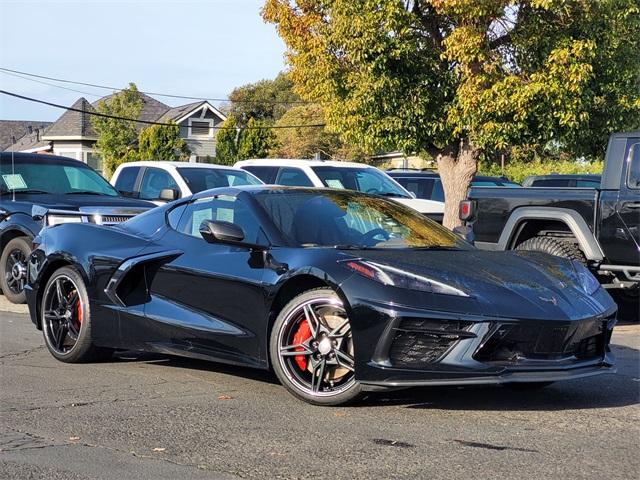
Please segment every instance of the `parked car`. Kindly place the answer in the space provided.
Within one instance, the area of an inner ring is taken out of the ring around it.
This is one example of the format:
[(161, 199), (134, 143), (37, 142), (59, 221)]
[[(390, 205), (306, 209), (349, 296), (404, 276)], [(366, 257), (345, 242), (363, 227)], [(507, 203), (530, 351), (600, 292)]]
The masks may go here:
[(226, 166), (198, 163), (163, 161), (141, 161), (125, 163), (119, 166), (114, 173), (111, 179), (111, 183), (122, 195), (151, 201), (158, 205), (180, 198), (186, 197), (204, 190), (218, 187), (263, 184), (257, 177), (240, 169)]
[(600, 188), (602, 176), (593, 174), (552, 174), (550, 175), (543, 175), (529, 176), (524, 179), (522, 185), (524, 187), (545, 187), (568, 188)]
[(25, 299), (23, 289), (26, 281), (27, 259), (31, 251), (33, 239), (43, 227), (68, 222), (83, 222), (110, 225), (122, 222), (154, 206), (150, 203), (137, 200), (124, 198), (103, 178), (95, 171), (82, 162), (59, 156), (1, 152), (0, 160), (0, 287), (7, 300), (13, 303), (23, 303)]
[(624, 316), (637, 319), (640, 311), (640, 131), (613, 135), (609, 141), (601, 183), (598, 188), (527, 188), (503, 190), (472, 188), (468, 200), (461, 204), (462, 217), (473, 230), (478, 246), (485, 249), (510, 250), (535, 250), (571, 258), (589, 266), (607, 288), (612, 288)]
[(235, 166), (251, 172), (267, 184), (275, 184), (288, 186), (323, 187), (342, 189), (347, 189), (386, 196), (412, 208), (442, 224), (444, 210), (444, 203), (440, 201), (425, 200), (417, 198), (385, 173), (374, 167), (364, 164), (351, 162), (335, 161), (288, 159), (254, 159), (237, 162)]
[(67, 224), (42, 232), (32, 257), (27, 297), (32, 321), (43, 331), (45, 344), (55, 358), (64, 362), (81, 362), (107, 357), (113, 349), (147, 350), (264, 369), (273, 368), (281, 383), (298, 398), (318, 405), (337, 405), (352, 401), (365, 391), (426, 385), (507, 384), (539, 389), (551, 382), (616, 371), (608, 345), (615, 321), (616, 305), (583, 264), (535, 252), (483, 252), (408, 207), (382, 197), (344, 190), (272, 186), (246, 186), (215, 189), (156, 208), (112, 230), (93, 225)]
[[(433, 171), (429, 171), (408, 169), (390, 169), (385, 172), (392, 177), (406, 189), (415, 194), (417, 198), (444, 202), (444, 192), (441, 180), (439, 174)], [(480, 176), (474, 176), (470, 186), (518, 187), (520, 187), (520, 185), (504, 177)]]

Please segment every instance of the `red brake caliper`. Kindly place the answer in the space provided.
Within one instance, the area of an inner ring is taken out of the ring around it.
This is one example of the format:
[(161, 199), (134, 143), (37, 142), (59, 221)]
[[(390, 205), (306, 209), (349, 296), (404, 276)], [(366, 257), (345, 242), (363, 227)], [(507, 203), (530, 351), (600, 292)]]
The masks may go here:
[[(293, 339), (294, 344), (301, 344), (311, 337), (311, 331), (307, 322), (306, 319), (303, 319), (297, 329)], [(306, 356), (302, 355), (296, 355), (294, 359), (296, 363), (301, 370), (305, 371), (307, 367), (307, 363)], [(304, 347), (297, 347), (294, 351), (304, 351)]]
[(76, 317), (80, 325), (81, 323), (82, 325), (83, 317), (82, 304), (81, 304), (80, 300), (78, 300), (76, 306)]

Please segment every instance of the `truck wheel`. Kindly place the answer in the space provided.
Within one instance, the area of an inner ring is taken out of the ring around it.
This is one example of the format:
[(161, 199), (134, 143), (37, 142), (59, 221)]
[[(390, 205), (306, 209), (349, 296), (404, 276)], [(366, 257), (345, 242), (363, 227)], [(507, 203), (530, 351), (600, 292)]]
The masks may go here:
[(17, 237), (8, 242), (5, 247), (0, 258), (0, 287), (7, 300), (15, 304), (20, 304), (25, 303), (26, 299), (24, 288), (27, 278), (27, 269), (28, 261), (31, 251), (31, 244), (28, 238), (24, 237)]
[(618, 314), (618, 319), (628, 321), (632, 321), (636, 322), (640, 321), (640, 286), (632, 289), (625, 289), (609, 290), (609, 292), (619, 306)]
[(576, 244), (554, 237), (540, 236), (536, 236), (525, 241), (516, 246), (515, 250), (540, 251), (553, 255), (578, 261), (586, 265), (587, 262), (584, 254)]

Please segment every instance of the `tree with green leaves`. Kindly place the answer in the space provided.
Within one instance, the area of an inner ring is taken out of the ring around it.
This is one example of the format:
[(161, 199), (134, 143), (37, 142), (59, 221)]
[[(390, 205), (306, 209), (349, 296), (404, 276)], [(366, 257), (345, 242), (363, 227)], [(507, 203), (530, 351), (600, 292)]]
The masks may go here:
[(275, 136), (273, 132), (269, 127), (269, 123), (250, 118), (247, 123), (246, 127), (239, 132), (237, 150), (237, 159), (240, 160), (251, 158), (266, 158), (275, 140)]
[(320, 105), (316, 104), (295, 106), (286, 112), (274, 125), (280, 127), (297, 126), (293, 128), (275, 128), (275, 143), (270, 152), (270, 156), (288, 158), (311, 158), (318, 154), (324, 159), (355, 160), (362, 160), (365, 156), (363, 150), (347, 145), (341, 141), (337, 134), (329, 132), (323, 127), (314, 127), (309, 125), (323, 125), (325, 121), (324, 111)]
[(245, 85), (234, 89), (229, 96), (230, 103), (225, 109), (228, 115), (233, 115), (241, 125), (246, 125), (250, 118), (263, 121), (276, 121), (290, 108), (300, 102), (300, 98), (293, 91), (293, 83), (283, 71), (274, 80), (268, 79)]
[[(137, 148), (138, 133), (134, 121), (96, 116), (91, 116), (92, 126), (99, 136), (95, 146), (103, 158), (104, 172), (105, 176), (110, 176), (120, 163), (139, 160)], [(143, 102), (135, 83), (130, 83), (128, 87), (100, 101), (95, 109), (100, 113), (119, 117), (137, 119), (143, 107)]]
[(226, 120), (222, 123), (221, 127), (218, 131), (216, 137), (216, 163), (224, 165), (233, 165), (237, 159), (238, 155), (238, 137), (239, 131), (236, 119), (233, 115), (229, 115)]
[(371, 151), (390, 150), (427, 153), (437, 160), (446, 198), (444, 225), (451, 227), (458, 225), (457, 207), (465, 196), (481, 153), (521, 144), (545, 144), (554, 139), (570, 151), (592, 155), (602, 154), (611, 131), (637, 127), (640, 122), (640, 14), (637, 0), (265, 0), (263, 19), (275, 24), (288, 49), (287, 57), (296, 92), (305, 100), (319, 102), (325, 110), (328, 127), (344, 139)]
[(185, 160), (189, 158), (190, 151), (185, 141), (180, 135), (180, 129), (178, 125), (173, 122), (173, 125), (152, 125), (141, 130), (138, 141), (138, 155), (140, 159), (147, 160)]

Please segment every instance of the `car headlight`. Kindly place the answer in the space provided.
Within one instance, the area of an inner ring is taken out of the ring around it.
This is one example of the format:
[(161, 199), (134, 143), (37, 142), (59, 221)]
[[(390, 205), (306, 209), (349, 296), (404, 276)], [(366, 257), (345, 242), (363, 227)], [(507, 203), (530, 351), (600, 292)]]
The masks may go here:
[(52, 226), (64, 223), (82, 223), (82, 217), (73, 215), (60, 215), (52, 214), (47, 216), (47, 226)]
[(356, 273), (365, 277), (383, 284), (406, 289), (448, 295), (467, 297), (469, 296), (463, 291), (451, 286), (426, 277), (389, 266), (362, 260), (351, 260), (342, 263), (348, 268)]
[(582, 289), (589, 295), (591, 295), (597, 291), (601, 287), (598, 281), (590, 271), (581, 263), (575, 260), (572, 260), (572, 264), (577, 275), (578, 282)]

